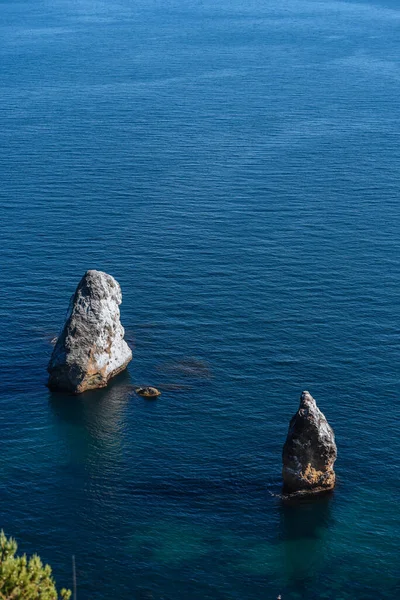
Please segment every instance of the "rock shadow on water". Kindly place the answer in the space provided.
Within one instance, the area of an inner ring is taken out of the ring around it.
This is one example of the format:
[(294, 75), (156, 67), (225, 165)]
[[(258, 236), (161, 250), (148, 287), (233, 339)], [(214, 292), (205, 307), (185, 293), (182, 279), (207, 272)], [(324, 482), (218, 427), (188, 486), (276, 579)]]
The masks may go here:
[(301, 590), (304, 595), (298, 597), (310, 597), (309, 590), (315, 580), (315, 576), (324, 568), (325, 560), (325, 548), (329, 530), (333, 524), (330, 497), (304, 497), (294, 505), (281, 501), (277, 504), (278, 517), (276, 533), (273, 539), (248, 539), (246, 544), (243, 540), (241, 555), (237, 562), (237, 567), (240, 571), (249, 576), (261, 578), (269, 582), (282, 593), (283, 597), (290, 596)]
[(127, 409), (131, 396), (131, 386), (129, 374), (125, 372), (119, 376), (105, 389), (86, 392), (78, 396), (49, 391), (49, 404), (52, 414), (55, 432), (58, 442), (63, 449), (62, 459), (58, 464), (62, 486), (56, 493), (62, 497), (66, 514), (74, 521), (74, 528), (70, 535), (78, 540), (80, 528), (84, 531), (95, 524), (123, 536), (121, 509), (115, 511), (115, 506), (119, 501), (123, 486), (121, 478), (123, 449)]
[(327, 557), (325, 552), (330, 531), (334, 525), (334, 520), (332, 514), (332, 498), (330, 494), (319, 496), (310, 496), (299, 499), (294, 503), (282, 502), (280, 508), (280, 516), (278, 536), (278, 541), (282, 565), (282, 574), (286, 585), (295, 590), (303, 590), (305, 594), (315, 577), (323, 570)]
[(321, 539), (325, 530), (329, 529), (333, 524), (333, 519), (331, 510), (332, 496), (332, 492), (321, 495), (299, 497), (289, 501), (283, 500), (280, 505), (280, 519), (279, 538), (284, 541), (290, 541), (298, 539)]

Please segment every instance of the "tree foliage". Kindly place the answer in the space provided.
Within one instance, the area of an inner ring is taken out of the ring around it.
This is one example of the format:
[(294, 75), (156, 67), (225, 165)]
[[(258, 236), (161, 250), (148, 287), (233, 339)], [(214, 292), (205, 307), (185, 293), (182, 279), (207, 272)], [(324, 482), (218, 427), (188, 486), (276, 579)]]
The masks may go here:
[(16, 556), (17, 548), (17, 544), (14, 539), (6, 537), (2, 530), (0, 536), (0, 600), (68, 600), (71, 595), (71, 591), (63, 589), (58, 595), (55, 582), (52, 576), (52, 571), (50, 565), (43, 565), (39, 556), (35, 555), (28, 559), (26, 555)]

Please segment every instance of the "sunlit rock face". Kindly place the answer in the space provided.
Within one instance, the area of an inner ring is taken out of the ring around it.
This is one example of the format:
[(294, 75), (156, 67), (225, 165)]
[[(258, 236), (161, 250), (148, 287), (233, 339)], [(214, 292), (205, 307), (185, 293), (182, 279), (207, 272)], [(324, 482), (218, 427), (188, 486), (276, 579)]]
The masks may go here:
[(110, 379), (125, 369), (132, 358), (132, 353), (124, 339), (124, 330), (120, 322), (119, 306), (122, 301), (121, 289), (117, 281), (111, 276), (101, 271), (89, 270), (82, 278), (71, 301), (65, 324), (54, 348), (48, 367), (50, 388), (62, 389), (78, 394), (90, 389), (105, 387)]
[(335, 485), (335, 473), (333, 468), (337, 455), (334, 433), (323, 414), (319, 409), (314, 399), (309, 392), (305, 391), (301, 394), (299, 409), (290, 422), (288, 434), (283, 450), (283, 480), (285, 493), (313, 493), (331, 490)]

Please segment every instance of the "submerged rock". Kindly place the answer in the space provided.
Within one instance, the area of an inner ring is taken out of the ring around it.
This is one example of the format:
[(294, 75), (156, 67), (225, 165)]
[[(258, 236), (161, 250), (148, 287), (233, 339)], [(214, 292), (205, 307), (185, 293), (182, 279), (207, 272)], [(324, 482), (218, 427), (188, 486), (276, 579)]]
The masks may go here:
[(132, 358), (132, 353), (124, 339), (124, 330), (120, 322), (119, 306), (122, 300), (121, 290), (117, 281), (111, 276), (101, 271), (89, 270), (82, 278), (71, 301), (63, 331), (57, 340), (48, 366), (49, 378), (48, 387), (68, 390), (76, 395), (90, 389), (105, 387), (110, 379), (125, 369)]
[(337, 455), (334, 433), (323, 413), (319, 410), (315, 401), (309, 392), (305, 391), (301, 394), (299, 409), (290, 422), (288, 434), (283, 450), (283, 469), (284, 493), (315, 493), (333, 489), (335, 482), (335, 473), (333, 468)]

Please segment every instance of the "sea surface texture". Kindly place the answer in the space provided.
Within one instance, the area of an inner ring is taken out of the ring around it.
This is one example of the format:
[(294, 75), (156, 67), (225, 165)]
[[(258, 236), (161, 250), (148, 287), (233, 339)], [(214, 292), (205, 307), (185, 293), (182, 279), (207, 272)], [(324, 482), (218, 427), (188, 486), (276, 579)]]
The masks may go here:
[[(284, 600), (392, 600), (400, 597), (399, 558), (400, 168), (400, 9), (397, 1), (275, 0), (0, 0), (0, 231), (1, 291), (0, 314), (0, 527), (18, 539), (21, 552), (37, 552), (52, 565), (57, 584), (72, 587), (71, 556), (76, 555), (78, 600), (275, 600), (279, 593)], [(121, 316), (134, 357), (127, 371), (104, 390), (73, 397), (46, 389), (46, 366), (76, 284), (88, 268), (110, 272), (123, 289)], [(302, 391), (309, 389), (335, 430), (338, 446), (337, 487), (332, 496), (287, 506), (281, 502), (281, 449)], [(160, 399), (152, 402), (134, 395), (136, 385), (156, 385), (163, 391)]]

